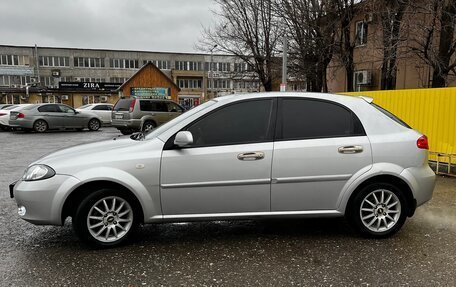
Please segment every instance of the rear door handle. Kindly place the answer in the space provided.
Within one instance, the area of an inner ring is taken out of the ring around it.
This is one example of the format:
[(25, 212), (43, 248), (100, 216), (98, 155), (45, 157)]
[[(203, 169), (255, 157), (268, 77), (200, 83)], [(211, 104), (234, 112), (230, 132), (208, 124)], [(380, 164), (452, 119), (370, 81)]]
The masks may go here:
[(363, 151), (363, 147), (361, 146), (356, 145), (354, 146), (347, 146), (339, 147), (338, 150), (339, 153), (347, 154), (351, 154), (360, 153)]
[(240, 160), (247, 161), (259, 160), (263, 159), (265, 155), (264, 152), (246, 152), (248, 153), (244, 153), (238, 154), (237, 158)]

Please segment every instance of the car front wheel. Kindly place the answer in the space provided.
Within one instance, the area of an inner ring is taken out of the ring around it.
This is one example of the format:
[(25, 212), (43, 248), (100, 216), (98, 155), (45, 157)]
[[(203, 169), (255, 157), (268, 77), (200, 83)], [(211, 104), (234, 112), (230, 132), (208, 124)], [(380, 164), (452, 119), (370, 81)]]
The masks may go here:
[(368, 237), (383, 238), (391, 236), (400, 230), (406, 219), (408, 207), (407, 202), (402, 191), (395, 186), (387, 183), (371, 184), (363, 188), (360, 192), (356, 194), (347, 212), (348, 219), (352, 225), (363, 235)]
[(119, 245), (127, 240), (137, 227), (138, 217), (134, 209), (134, 203), (128, 195), (114, 190), (106, 189), (101, 189), (91, 194), (80, 203), (73, 218), (73, 228), (80, 239), (85, 242), (98, 247), (111, 247)]
[(101, 124), (101, 122), (97, 119), (91, 119), (88, 124), (88, 127), (90, 131), (96, 131), (100, 128)]

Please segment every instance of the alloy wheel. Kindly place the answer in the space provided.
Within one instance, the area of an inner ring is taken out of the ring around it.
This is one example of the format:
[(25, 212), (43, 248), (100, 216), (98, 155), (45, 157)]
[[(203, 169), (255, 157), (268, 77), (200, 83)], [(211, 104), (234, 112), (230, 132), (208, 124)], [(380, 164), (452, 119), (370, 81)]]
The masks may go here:
[(399, 220), (401, 215), (401, 204), (399, 198), (392, 191), (384, 189), (378, 189), (368, 194), (363, 200), (361, 204), (359, 213), (363, 224), (365, 227), (374, 232), (384, 232), (392, 229)]
[(90, 120), (89, 124), (89, 128), (90, 130), (95, 131), (99, 129), (100, 127), (100, 122), (98, 120), (94, 119), (93, 119), (91, 120)]
[(97, 201), (90, 209), (87, 218), (87, 226), (89, 231), (93, 238), (104, 243), (108, 243), (117, 241), (126, 235), (132, 227), (134, 213), (129, 203), (121, 197), (113, 196), (105, 197)]

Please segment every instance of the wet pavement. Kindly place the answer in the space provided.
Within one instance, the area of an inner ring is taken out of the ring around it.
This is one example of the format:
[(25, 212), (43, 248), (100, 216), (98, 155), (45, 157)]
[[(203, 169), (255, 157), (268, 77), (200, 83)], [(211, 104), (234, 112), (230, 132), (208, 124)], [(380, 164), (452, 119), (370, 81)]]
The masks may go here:
[(119, 248), (104, 250), (93, 250), (80, 243), (74, 235), (69, 220), (63, 227), (35, 226), (18, 218), (14, 201), (8, 197), (7, 185), (15, 179), (19, 178), (27, 165), (41, 156), (60, 148), (80, 143), (111, 138), (119, 134), (112, 128), (105, 128), (99, 132), (58, 132), (45, 134), (0, 132), (0, 286), (248, 286), (456, 286), (456, 179), (439, 177), (433, 200), (419, 209), (413, 218), (409, 218), (400, 232), (392, 238), (381, 240), (362, 239), (349, 229), (343, 219), (277, 220), (150, 225), (141, 227), (136, 238), (131, 244)]

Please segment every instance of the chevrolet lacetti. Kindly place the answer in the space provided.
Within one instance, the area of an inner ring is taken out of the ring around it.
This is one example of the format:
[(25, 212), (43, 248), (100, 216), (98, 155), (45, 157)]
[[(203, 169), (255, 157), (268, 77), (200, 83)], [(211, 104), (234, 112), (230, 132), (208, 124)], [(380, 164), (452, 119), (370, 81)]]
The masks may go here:
[(50, 154), (34, 162), (26, 169), (22, 178), (10, 187), (10, 192), (17, 202), (19, 215), (25, 220), (35, 224), (62, 225), (67, 217), (71, 217), (74, 230), (81, 240), (99, 246), (115, 246), (130, 238), (138, 224), (206, 220), (220, 220), (293, 217), (345, 217), (350, 224), (363, 235), (378, 238), (390, 236), (399, 230), (407, 218), (413, 215), (416, 208), (431, 199), (435, 182), (435, 175), (428, 165), (428, 143), (427, 138), (367, 98), (315, 93), (260, 93), (222, 97), (210, 100), (152, 131), (106, 141), (76, 146)]

